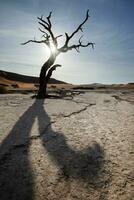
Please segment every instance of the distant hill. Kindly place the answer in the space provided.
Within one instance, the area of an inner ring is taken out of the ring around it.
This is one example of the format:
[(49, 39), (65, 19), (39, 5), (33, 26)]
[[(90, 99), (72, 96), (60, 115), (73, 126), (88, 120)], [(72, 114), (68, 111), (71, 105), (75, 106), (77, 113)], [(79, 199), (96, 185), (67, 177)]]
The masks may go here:
[[(27, 83), (38, 84), (39, 82), (39, 78), (37, 77), (29, 76), (15, 73), (11, 72), (7, 72), (7, 71), (0, 70), (0, 83), (4, 82), (3, 81), (7, 83), (10, 83), (10, 81), (18, 82)], [(65, 82), (57, 80), (53, 78), (51, 78), (49, 82), (51, 84), (66, 84)]]
[(134, 83), (120, 84), (108, 84), (110, 85), (106, 84), (97, 83), (94, 83), (90, 84), (83, 84), (74, 86), (73, 89), (76, 89), (81, 90), (79, 89), (88, 90), (103, 89), (103, 90), (108, 89), (134, 89)]
[[(37, 77), (29, 76), (6, 71), (0, 70), (0, 85), (5, 86), (10, 90), (12, 90), (12, 88), (16, 89), (30, 89), (34, 90), (38, 88), (39, 84), (39, 78)], [(134, 89), (134, 83), (120, 84), (112, 84), (108, 85), (99, 83), (86, 84), (76, 85), (69, 84), (62, 81), (51, 78), (49, 82), (48, 87), (49, 88), (53, 87), (54, 88), (70, 88), (78, 90), (91, 90), (100, 89), (98, 90), (104, 89), (102, 90), (109, 89)], [(58, 84), (55, 86), (53, 86), (53, 84)]]

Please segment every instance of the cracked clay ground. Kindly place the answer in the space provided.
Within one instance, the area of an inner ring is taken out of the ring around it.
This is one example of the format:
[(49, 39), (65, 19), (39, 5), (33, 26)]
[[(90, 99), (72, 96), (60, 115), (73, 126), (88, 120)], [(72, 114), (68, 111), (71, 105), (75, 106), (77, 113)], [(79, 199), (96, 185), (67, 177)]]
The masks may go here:
[(29, 95), (4, 95), (0, 96), (0, 140), (1, 144), (0, 149), (0, 200), (130, 200), (134, 199), (133, 187), (134, 169), (134, 149), (133, 145), (134, 135), (134, 94), (130, 92), (125, 94), (120, 92), (104, 93), (88, 92), (75, 96), (72, 100), (66, 99), (47, 99), (45, 103), (41, 100), (37, 100), (31, 99)]

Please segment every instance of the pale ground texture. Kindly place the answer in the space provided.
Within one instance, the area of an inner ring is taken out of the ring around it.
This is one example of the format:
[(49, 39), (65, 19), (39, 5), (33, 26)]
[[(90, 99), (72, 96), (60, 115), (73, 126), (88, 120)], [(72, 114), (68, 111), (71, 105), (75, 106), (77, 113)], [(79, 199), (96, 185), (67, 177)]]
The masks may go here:
[(88, 92), (84, 94), (77, 95), (72, 99), (48, 99), (44, 102), (40, 100), (31, 99), (29, 95), (0, 95), (0, 139), (1, 143), (0, 150), (0, 200), (130, 200), (134, 199), (133, 187), (134, 175), (134, 148), (133, 144), (134, 136), (134, 92), (123, 93), (120, 91), (107, 93)]

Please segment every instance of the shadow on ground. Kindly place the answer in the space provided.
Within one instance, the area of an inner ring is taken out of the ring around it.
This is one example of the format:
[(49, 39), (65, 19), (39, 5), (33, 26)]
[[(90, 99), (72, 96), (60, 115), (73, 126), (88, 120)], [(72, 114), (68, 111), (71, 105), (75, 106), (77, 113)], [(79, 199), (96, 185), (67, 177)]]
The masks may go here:
[(19, 119), (9, 134), (6, 138), (2, 143), (0, 149), (0, 200), (24, 200), (28, 199), (30, 200), (34, 199), (34, 179), (32, 171), (32, 167), (29, 160), (29, 150), (32, 140), (30, 136), (31, 131), (35, 118), (39, 119), (38, 120), (39, 128), (39, 135), (36, 139), (40, 138), (45, 151), (47, 151), (50, 158), (55, 164), (58, 168), (65, 180), (74, 179), (84, 182), (97, 189), (102, 188), (104, 183), (100, 181), (100, 177), (104, 175), (101, 174), (104, 168), (104, 150), (99, 144), (95, 142), (87, 148), (81, 151), (77, 151), (73, 149), (68, 145), (67, 140), (64, 134), (59, 133), (52, 130), (50, 118), (44, 109), (44, 100), (36, 100), (33, 104)]

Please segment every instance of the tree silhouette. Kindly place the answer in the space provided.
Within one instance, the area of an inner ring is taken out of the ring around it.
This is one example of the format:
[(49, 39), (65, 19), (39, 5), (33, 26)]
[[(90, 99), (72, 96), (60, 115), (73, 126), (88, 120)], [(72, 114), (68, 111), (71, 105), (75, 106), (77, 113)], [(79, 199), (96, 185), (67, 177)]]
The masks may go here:
[(83, 25), (85, 24), (89, 17), (89, 10), (87, 10), (85, 19), (82, 22), (72, 33), (72, 34), (65, 33), (65, 41), (64, 43), (60, 48), (58, 42), (58, 38), (64, 36), (62, 35), (55, 36), (55, 35), (52, 29), (52, 24), (51, 19), (52, 13), (51, 11), (48, 17), (47, 16), (45, 21), (43, 18), (43, 14), (41, 17), (37, 17), (39, 25), (42, 27), (38, 30), (43, 34), (42, 37), (44, 39), (38, 40), (37, 40), (34, 38), (33, 40), (29, 40), (21, 44), (24, 45), (32, 42), (37, 43), (42, 43), (46, 45), (50, 50), (50, 55), (48, 59), (43, 65), (40, 72), (39, 83), (39, 88), (37, 98), (44, 99), (46, 96), (46, 92), (47, 84), (54, 70), (56, 70), (56, 68), (62, 66), (58, 64), (52, 65), (55, 63), (56, 59), (59, 54), (68, 52), (69, 51), (74, 49), (78, 52), (81, 47), (86, 47), (90, 46), (93, 48), (94, 48), (94, 44), (93, 42), (89, 42), (85, 44), (82, 43), (82, 38), (83, 36), (80, 37), (77, 43), (78, 44), (69, 45), (72, 38), (80, 31), (84, 32), (83, 31)]

